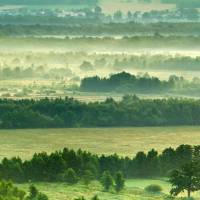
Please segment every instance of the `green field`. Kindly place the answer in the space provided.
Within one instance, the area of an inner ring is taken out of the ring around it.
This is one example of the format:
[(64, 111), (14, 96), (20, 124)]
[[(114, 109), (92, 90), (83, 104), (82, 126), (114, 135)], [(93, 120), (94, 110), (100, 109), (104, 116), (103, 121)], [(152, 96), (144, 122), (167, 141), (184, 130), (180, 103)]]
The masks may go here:
[(151, 128), (153, 127), (139, 128), (97, 128), (57, 129), (36, 129), (14, 130), (0, 130), (0, 158), (6, 157), (19, 156), (25, 159), (31, 157), (36, 152), (41, 152), (43, 151), (50, 152), (61, 149), (65, 147), (76, 149), (80, 148), (98, 154), (111, 154), (116, 153), (120, 155), (133, 157), (138, 151), (147, 151), (153, 148), (160, 152), (167, 147), (176, 147), (182, 144), (200, 145), (200, 126), (195, 127), (159, 127)]
[[(108, 192), (104, 192), (102, 187), (101, 186), (98, 182), (92, 182), (89, 186), (85, 186), (80, 183), (78, 185), (70, 186), (66, 184), (58, 183), (38, 183), (36, 184), (38, 189), (44, 193), (48, 195), (50, 200), (72, 200), (75, 198), (79, 197), (84, 196), (89, 199), (93, 197), (93, 196), (97, 194), (100, 198), (102, 200), (139, 200), (137, 199), (145, 200), (149, 200), (153, 199), (156, 200), (160, 200), (169, 192), (166, 190), (169, 190), (170, 186), (167, 182), (160, 180), (128, 180), (126, 184), (126, 189), (119, 194), (117, 194), (113, 191)], [(154, 195), (144, 192), (144, 187), (152, 183), (152, 182), (161, 185), (164, 190), (163, 193), (166, 193), (164, 194)], [(28, 189), (29, 184), (20, 184), (19, 186), (20, 188), (25, 190), (26, 192)]]
[(175, 4), (163, 4), (156, 0), (149, 4), (141, 3), (136, 2), (138, 1), (117, 1), (119, 0), (113, 1), (107, 0), (103, 0), (100, 2), (100, 6), (102, 7), (103, 12), (108, 14), (112, 14), (119, 10), (123, 12), (123, 13), (127, 13), (129, 11), (136, 12), (134, 11), (148, 12), (154, 10), (160, 11), (161, 10), (167, 10), (173, 9), (176, 7)]
[[(49, 196), (49, 200), (73, 200), (78, 197), (85, 196), (87, 200), (91, 199), (94, 195), (98, 195), (100, 199), (101, 200), (168, 200), (170, 199), (166, 197), (170, 194), (169, 193), (171, 187), (169, 183), (165, 180), (145, 179), (136, 179), (132, 180), (128, 180), (126, 181), (126, 185), (124, 190), (118, 194), (112, 190), (108, 192), (104, 192), (102, 186), (97, 181), (93, 182), (88, 186), (86, 186), (80, 183), (76, 185), (72, 186), (62, 183), (36, 183), (37, 188), (44, 193)], [(154, 194), (148, 193), (143, 189), (147, 186), (152, 184), (156, 184), (161, 186), (163, 190), (161, 194)], [(22, 189), (26, 191), (28, 191), (29, 184), (19, 184), (18, 186)], [(196, 193), (192, 195), (195, 196), (195, 200), (199, 200), (200, 194), (199, 192)], [(181, 194), (179, 198), (176, 198), (176, 200), (180, 199), (185, 196), (185, 194)]]

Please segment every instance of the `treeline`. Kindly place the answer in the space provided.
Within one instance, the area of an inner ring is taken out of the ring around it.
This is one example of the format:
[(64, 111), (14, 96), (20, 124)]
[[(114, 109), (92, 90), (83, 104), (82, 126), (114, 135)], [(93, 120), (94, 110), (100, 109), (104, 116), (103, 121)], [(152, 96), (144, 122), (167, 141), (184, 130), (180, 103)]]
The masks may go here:
[(98, 180), (102, 180), (102, 176), (104, 177), (111, 173), (112, 177), (120, 171), (124, 174), (126, 178), (143, 178), (167, 176), (171, 170), (178, 169), (185, 164), (191, 161), (195, 156), (199, 156), (199, 146), (181, 145), (175, 149), (171, 148), (166, 148), (160, 155), (156, 150), (152, 149), (148, 153), (138, 152), (134, 158), (124, 157), (120, 157), (116, 154), (107, 156), (103, 155), (99, 156), (79, 149), (78, 151), (71, 150), (66, 148), (61, 151), (57, 151), (48, 155), (46, 152), (35, 154), (30, 160), (22, 161), (19, 157), (10, 159), (4, 158), (0, 164), (0, 178), (7, 180), (12, 180), (17, 182), (38, 181), (52, 181), (65, 182), (70, 184), (74, 184), (81, 180), (85, 181)]
[(89, 5), (96, 5), (98, 4), (98, 0), (55, 0), (57, 1), (53, 0), (41, 0), (43, 1), (39, 0), (1, 0), (1, 4), (12, 5), (50, 5), (48, 4), (52, 5), (67, 4), (76, 5), (80, 5), (84, 4)]
[(173, 79), (169, 79), (169, 81), (162, 81), (155, 77), (151, 77), (147, 74), (139, 77), (125, 72), (120, 73), (111, 75), (109, 78), (101, 78), (97, 76), (84, 78), (81, 82), (80, 89), (81, 91), (92, 92), (119, 92), (123, 93), (127, 92), (138, 93), (158, 93), (167, 92), (175, 86), (175, 82)]
[(135, 96), (125, 96), (121, 101), (117, 102), (111, 98), (106, 100), (103, 102), (95, 102), (85, 103), (70, 98), (60, 99), (49, 99), (47, 98), (39, 100), (27, 100), (29, 99), (18, 100), (0, 99), (0, 128), (8, 129), (11, 128), (41, 128), (64, 127), (120, 127), (131, 126), (129, 127), (138, 126), (158, 126), (181, 125), (200, 125), (200, 100), (188, 99), (140, 99)]
[(60, 79), (64, 76), (67, 77), (72, 76), (73, 73), (72, 72), (69, 68), (65, 67), (61, 68), (55, 68), (45, 69), (44, 66), (40, 66), (36, 67), (30, 67), (24, 68), (16, 67), (14, 68), (6, 67), (1, 70), (0, 68), (0, 78), (4, 80), (12, 79), (31, 78), (36, 77), (34, 78), (39, 78), (49, 79), (51, 78), (56, 79)]
[[(156, 55), (151, 55), (153, 56), (147, 55), (138, 55), (140, 56), (134, 55), (130, 55), (132, 56), (125, 56), (127, 57), (119, 56), (112, 62), (113, 69), (129, 69), (133, 68), (137, 69), (158, 70), (169, 70), (192, 71), (196, 71), (200, 70), (200, 57), (193, 57), (195, 58), (188, 56), (180, 56)], [(105, 55), (105, 61), (107, 57)]]
[(176, 4), (178, 6), (176, 7), (191, 8), (195, 8), (200, 7), (200, 3), (199, 0), (161, 0), (162, 3)]
[[(199, 23), (186, 22), (184, 23), (167, 23), (163, 22), (155, 23), (147, 23), (149, 24), (131, 22), (123, 23), (101, 23), (98, 19), (93, 16), (93, 18), (79, 19), (79, 26), (73, 25), (78, 19), (70, 17), (65, 18), (49, 17), (25, 16), (27, 17), (19, 16), (0, 16), (0, 33), (5, 36), (12, 35), (49, 35), (80, 35), (78, 36), (87, 35), (93, 36), (116, 35), (123, 35), (148, 34), (156, 34), (179, 35), (199, 35), (200, 31), (200, 27)], [(21, 24), (14, 25), (19, 22)], [(26, 25), (21, 25), (24, 23)], [(52, 25), (55, 23), (57, 25)]]

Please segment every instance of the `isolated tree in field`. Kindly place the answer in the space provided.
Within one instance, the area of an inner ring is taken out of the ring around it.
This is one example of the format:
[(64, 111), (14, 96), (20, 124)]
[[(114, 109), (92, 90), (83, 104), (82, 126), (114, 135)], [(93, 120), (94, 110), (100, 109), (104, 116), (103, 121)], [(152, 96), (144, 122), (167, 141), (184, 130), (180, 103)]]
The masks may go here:
[(78, 178), (75, 171), (71, 168), (69, 168), (66, 172), (64, 176), (65, 181), (70, 184), (74, 184), (78, 182)]
[(125, 180), (123, 176), (122, 172), (117, 172), (115, 176), (115, 189), (118, 193), (120, 191), (124, 188), (125, 182)]
[(101, 181), (102, 184), (105, 190), (108, 191), (113, 185), (113, 179), (109, 171), (105, 171), (102, 176)]
[(187, 191), (188, 198), (189, 197), (190, 197), (192, 192), (194, 192), (200, 190), (200, 172), (199, 165), (195, 162), (191, 162), (189, 163), (184, 165), (180, 170), (176, 170), (172, 171), (170, 178), (170, 181), (172, 185), (172, 187), (171, 192), (170, 190), (171, 195), (176, 196), (182, 192)]

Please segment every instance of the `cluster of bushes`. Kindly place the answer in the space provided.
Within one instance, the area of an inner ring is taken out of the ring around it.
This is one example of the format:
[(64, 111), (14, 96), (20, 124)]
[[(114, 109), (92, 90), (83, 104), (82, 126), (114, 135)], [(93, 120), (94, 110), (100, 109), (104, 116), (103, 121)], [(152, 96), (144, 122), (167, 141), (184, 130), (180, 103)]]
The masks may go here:
[(146, 187), (145, 186), (145, 191), (152, 193), (160, 193), (162, 191), (162, 187), (159, 185), (154, 184), (150, 185)]
[(200, 100), (190, 99), (175, 99), (171, 98), (167, 99), (140, 99), (136, 96), (124, 96), (122, 100), (118, 102), (110, 98), (102, 102), (94, 102), (86, 103), (69, 98), (61, 99), (49, 99), (47, 98), (39, 100), (27, 99), (18, 100), (0, 99), (0, 128), (34, 128), (67, 127), (110, 127), (145, 126), (190, 125), (200, 125)]
[(43, 153), (36, 154), (29, 160), (23, 161), (19, 158), (11, 158), (13, 159), (4, 158), (0, 164), (0, 178), (17, 182), (38, 181), (54, 181), (65, 182), (71, 184), (76, 184), (79, 180), (84, 182), (87, 186), (92, 180), (100, 180), (106, 190), (113, 186), (113, 176), (116, 183), (120, 182), (120, 184), (115, 184), (116, 191), (119, 191), (123, 186), (123, 175), (127, 178), (142, 178), (166, 176), (170, 170), (176, 169), (192, 159), (194, 155), (198, 152), (199, 147), (194, 147), (187, 145), (180, 145), (177, 149), (167, 148), (159, 155), (157, 151), (153, 150), (149, 151), (146, 155), (144, 152), (138, 152), (134, 158), (120, 157), (116, 154), (108, 156), (103, 155), (99, 156), (80, 150), (76, 152), (65, 148), (63, 151), (59, 151), (51, 154)]

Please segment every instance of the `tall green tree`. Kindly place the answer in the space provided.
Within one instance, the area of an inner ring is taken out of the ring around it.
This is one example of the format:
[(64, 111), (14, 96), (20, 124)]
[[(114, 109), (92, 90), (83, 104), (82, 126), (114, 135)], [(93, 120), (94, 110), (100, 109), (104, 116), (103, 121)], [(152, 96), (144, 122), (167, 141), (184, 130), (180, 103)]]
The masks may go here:
[(200, 170), (199, 165), (197, 162), (193, 162), (193, 161), (189, 163), (184, 165), (180, 170), (176, 170), (172, 171), (170, 178), (170, 181), (172, 185), (172, 187), (171, 192), (170, 190), (171, 195), (176, 196), (182, 192), (187, 191), (187, 192), (188, 197), (191, 197), (191, 193), (196, 191), (200, 190)]
[(71, 168), (69, 168), (66, 172), (64, 176), (65, 181), (70, 184), (74, 184), (78, 182), (78, 178), (76, 172)]
[(105, 171), (102, 176), (101, 181), (102, 184), (105, 190), (108, 191), (113, 185), (113, 178), (110, 173), (109, 171)]
[(124, 188), (125, 184), (125, 180), (122, 172), (120, 171), (116, 173), (115, 178), (115, 190), (118, 192), (122, 190)]

